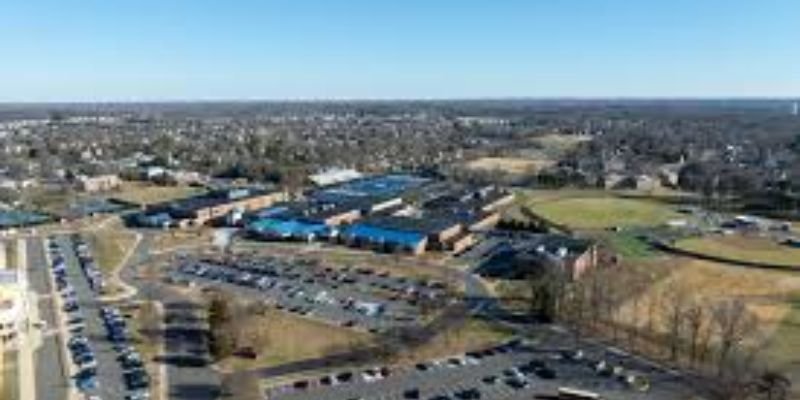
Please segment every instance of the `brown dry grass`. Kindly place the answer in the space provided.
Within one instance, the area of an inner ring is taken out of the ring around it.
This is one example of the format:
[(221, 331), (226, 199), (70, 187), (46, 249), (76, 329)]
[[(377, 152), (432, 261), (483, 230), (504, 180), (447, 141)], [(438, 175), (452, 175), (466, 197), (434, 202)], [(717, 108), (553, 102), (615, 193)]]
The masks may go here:
[(94, 257), (100, 268), (107, 273), (114, 271), (119, 266), (123, 259), (135, 242), (136, 237), (134, 233), (123, 226), (121, 221), (117, 218), (116, 220), (104, 225), (101, 229), (94, 231), (87, 232), (86, 236), (91, 246)]
[(213, 236), (213, 230), (205, 227), (196, 228), (164, 231), (155, 235), (152, 242), (152, 248), (157, 251), (162, 251), (185, 247), (198, 247), (211, 245)]
[(677, 246), (684, 249), (704, 254), (738, 260), (753, 262), (761, 262), (789, 266), (800, 266), (800, 249), (782, 245), (771, 238), (735, 234), (726, 236), (708, 236), (700, 238), (694, 238), (678, 241)]
[[(638, 320), (640, 327), (647, 319), (647, 304), (653, 303), (660, 304), (679, 289), (687, 296), (687, 300), (694, 300), (702, 304), (710, 305), (720, 301), (737, 298), (744, 301), (748, 309), (758, 320), (759, 331), (757, 336), (767, 337), (773, 334), (790, 311), (789, 301), (792, 295), (800, 290), (800, 276), (782, 272), (750, 269), (699, 260), (678, 260), (679, 264), (669, 276), (653, 286), (638, 299), (638, 310), (634, 310), (634, 299), (627, 302), (620, 310), (621, 319), (630, 323)], [(663, 329), (666, 325), (665, 307), (657, 307), (654, 317), (655, 327)]]
[(402, 364), (408, 364), (460, 354), (472, 350), (496, 344), (513, 336), (513, 332), (488, 322), (475, 319), (466, 319), (464, 323), (451, 328), (440, 333), (430, 341), (419, 347), (400, 355), (393, 361)]
[(243, 337), (250, 337), (250, 343), (241, 343), (245, 346), (253, 346), (258, 352), (258, 357), (252, 360), (243, 358), (231, 357), (221, 362), (221, 367), (228, 370), (243, 370), (261, 367), (273, 366), (289, 362), (320, 357), (369, 344), (374, 339), (371, 334), (334, 326), (310, 319), (291, 315), (277, 310), (268, 309), (262, 314), (252, 315), (241, 326), (246, 327), (247, 332), (243, 332)]
[(199, 188), (184, 185), (170, 186), (164, 186), (156, 185), (144, 182), (131, 182), (127, 181), (109, 195), (112, 197), (126, 202), (143, 205), (183, 198), (202, 192)]
[(563, 151), (567, 151), (584, 142), (590, 141), (593, 139), (589, 136), (583, 136), (559, 134), (554, 133), (549, 135), (538, 136), (531, 139), (531, 141), (547, 148), (552, 148)]
[(555, 161), (547, 159), (512, 157), (483, 157), (467, 163), (467, 168), (474, 170), (489, 171), (501, 171), (507, 173), (521, 175), (523, 174), (534, 173), (542, 169), (553, 165)]

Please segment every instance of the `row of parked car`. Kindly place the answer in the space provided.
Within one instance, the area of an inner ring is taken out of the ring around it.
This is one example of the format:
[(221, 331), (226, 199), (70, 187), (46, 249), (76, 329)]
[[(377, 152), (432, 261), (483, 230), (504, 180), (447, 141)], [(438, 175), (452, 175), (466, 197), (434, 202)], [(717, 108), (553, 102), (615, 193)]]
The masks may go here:
[(133, 400), (145, 399), (149, 397), (150, 378), (140, 354), (130, 345), (130, 337), (128, 330), (126, 319), (119, 309), (107, 306), (100, 309), (100, 316), (106, 330), (107, 337), (117, 352), (117, 359), (123, 371), (123, 378), (126, 389), (130, 392), (127, 396), (128, 399)]
[[(129, 392), (125, 398), (132, 400), (149, 399), (149, 392), (150, 378), (144, 367), (141, 357), (131, 344), (131, 340), (126, 319), (118, 308), (108, 306), (100, 307), (99, 317), (103, 323), (107, 340), (112, 343), (112, 347), (117, 353), (117, 359), (123, 372), (123, 380), (126, 388)], [(93, 257), (90, 247), (80, 236), (76, 235), (71, 238), (79, 263), (92, 291), (96, 294), (101, 294), (105, 286), (103, 275)]]
[(226, 283), (259, 291), (268, 297), (277, 309), (306, 316), (313, 316), (348, 327), (361, 327), (377, 333), (379, 324), (405, 324), (414, 322), (416, 313), (412, 307), (397, 302), (367, 295), (356, 289), (336, 289), (318, 284), (295, 280), (282, 276), (268, 275), (252, 271), (246, 271), (203, 262), (192, 262), (181, 265), (178, 270), (182, 275), (201, 278), (207, 280)]
[(88, 245), (79, 235), (73, 235), (72, 240), (73, 246), (78, 258), (79, 263), (92, 291), (97, 294), (102, 294), (105, 287), (105, 282), (102, 273), (93, 258)]
[[(569, 381), (580, 381), (586, 379), (607, 388), (612, 387), (590, 377), (596, 375), (612, 379), (608, 382), (620, 389), (649, 390), (649, 382), (645, 376), (637, 372), (626, 370), (610, 359), (589, 358), (581, 350), (543, 351), (521, 339), (513, 339), (496, 346), (468, 352), (461, 355), (418, 363), (412, 367), (405, 367), (395, 370), (386, 366), (369, 368), (359, 372), (347, 371), (326, 375), (316, 379), (302, 379), (281, 387), (270, 389), (265, 396), (271, 399), (290, 394), (289, 398), (311, 398), (315, 392), (309, 392), (307, 396), (297, 397), (300, 393), (316, 388), (336, 386), (349, 383), (377, 383), (393, 375), (402, 377), (385, 385), (386, 390), (396, 393), (401, 399), (416, 400), (466, 400), (488, 398), (494, 398), (500, 393), (521, 392), (543, 387), (535, 383), (563, 378)], [(600, 397), (592, 392), (563, 386), (558, 388), (559, 398), (571, 398), (592, 399)], [(446, 376), (457, 376), (465, 373), (469, 375), (466, 381), (451, 385), (451, 387), (442, 386), (430, 394), (431, 383)], [(482, 364), (487, 364), (486, 370), (474, 369), (469, 372), (458, 372), (458, 368), (470, 366), (481, 368)], [(427, 377), (430, 371), (454, 370), (456, 371)], [(349, 396), (353, 400), (362, 400), (362, 398)], [(584, 366), (590, 367), (592, 371), (585, 371)], [(521, 357), (531, 353), (534, 357)], [(409, 385), (410, 381), (419, 385)], [(504, 355), (510, 357), (496, 358)]]
[(83, 314), (77, 298), (77, 294), (67, 278), (67, 265), (61, 249), (56, 242), (51, 240), (49, 244), (48, 249), (52, 265), (51, 269), (52, 275), (56, 284), (56, 288), (62, 298), (63, 304), (62, 308), (66, 317), (69, 335), (67, 346), (71, 360), (78, 370), (74, 377), (75, 384), (78, 389), (84, 392), (98, 388), (96, 356), (89, 340), (84, 334), (85, 324)]
[(400, 276), (393, 276), (387, 271), (380, 271), (367, 267), (355, 267), (347, 266), (339, 268), (325, 267), (311, 260), (297, 260), (289, 262), (285, 260), (270, 258), (254, 258), (252, 259), (238, 259), (230, 262), (228, 266), (241, 271), (245, 271), (262, 275), (285, 278), (289, 280), (301, 281), (308, 284), (317, 283), (336, 289), (340, 286), (358, 286), (362, 288), (383, 291), (396, 299), (400, 298), (414, 302), (424, 299), (430, 300), (443, 297), (446, 287), (442, 282), (424, 278), (412, 278)]

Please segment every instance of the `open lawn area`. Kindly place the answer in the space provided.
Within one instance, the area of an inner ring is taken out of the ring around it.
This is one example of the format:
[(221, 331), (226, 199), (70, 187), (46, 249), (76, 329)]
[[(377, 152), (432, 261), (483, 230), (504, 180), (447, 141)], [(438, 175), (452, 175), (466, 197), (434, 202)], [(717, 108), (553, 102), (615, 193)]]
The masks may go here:
[(654, 226), (663, 224), (671, 219), (681, 216), (669, 206), (658, 202), (645, 199), (618, 198), (610, 196), (552, 198), (548, 201), (537, 200), (534, 193), (527, 197), (533, 201), (528, 204), (530, 210), (546, 219), (558, 224), (562, 224), (574, 229), (600, 229), (617, 226), (625, 227), (638, 226)]
[(658, 254), (644, 241), (640, 239), (634, 234), (622, 231), (624, 232), (606, 232), (595, 236), (600, 242), (605, 244), (610, 248), (618, 255), (624, 259), (633, 260), (640, 260), (652, 257)]
[(511, 157), (484, 157), (469, 162), (467, 165), (468, 169), (486, 171), (499, 171), (512, 174), (519, 174), (534, 173), (543, 168), (553, 165), (553, 160), (531, 158)]
[(182, 229), (179, 230), (173, 229), (160, 232), (154, 235), (152, 243), (153, 250), (160, 251), (164, 251), (175, 250), (183, 248), (187, 248), (208, 246), (212, 244), (213, 233), (213, 229), (205, 227), (198, 227), (194, 228)]
[[(295, 361), (320, 357), (330, 354), (346, 351), (371, 342), (373, 338), (371, 334), (359, 332), (348, 328), (343, 328), (306, 318), (295, 316), (277, 310), (269, 309), (262, 314), (251, 315), (243, 325), (247, 331), (242, 333), (244, 338), (250, 337), (258, 354), (257, 358), (250, 359), (233, 356), (222, 361), (221, 366), (226, 369), (233, 370), (242, 370), (260, 367), (267, 367)], [(250, 343), (241, 343), (246, 347)]]
[(798, 374), (797, 378), (800, 378), (800, 292), (796, 292), (787, 302), (789, 309), (775, 331), (767, 351), (771, 359), (780, 363), (793, 364)]
[(87, 232), (85, 235), (92, 249), (93, 255), (100, 268), (107, 273), (110, 273), (116, 269), (124, 259), (136, 242), (136, 237), (135, 233), (124, 228), (121, 221), (116, 217), (115, 220), (105, 224), (99, 229)]
[(204, 190), (196, 187), (183, 185), (171, 186), (165, 186), (155, 185), (143, 182), (124, 182), (117, 190), (110, 192), (109, 196), (125, 202), (143, 205), (183, 198), (200, 193)]
[(430, 341), (419, 347), (399, 355), (395, 361), (405, 364), (412, 364), (421, 361), (450, 356), (483, 347), (487, 347), (508, 339), (513, 336), (513, 332), (487, 321), (470, 318), (466, 320), (461, 324), (441, 332)]
[(788, 266), (800, 266), (800, 249), (783, 245), (770, 238), (751, 236), (736, 235), (723, 236), (709, 236), (682, 240), (676, 243), (679, 248), (695, 252), (728, 259), (765, 263)]

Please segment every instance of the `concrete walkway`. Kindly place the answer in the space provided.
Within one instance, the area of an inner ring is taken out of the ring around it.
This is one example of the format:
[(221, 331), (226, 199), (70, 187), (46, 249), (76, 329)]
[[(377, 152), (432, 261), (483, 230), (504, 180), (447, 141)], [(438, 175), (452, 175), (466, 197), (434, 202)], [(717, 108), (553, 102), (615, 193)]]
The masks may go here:
[(122, 269), (126, 267), (132, 257), (135, 253), (137, 249), (142, 243), (143, 236), (140, 232), (135, 232), (135, 240), (132, 246), (128, 248), (126, 253), (118, 264), (113, 270), (111, 274), (111, 279), (121, 291), (115, 294), (102, 296), (99, 300), (106, 302), (115, 302), (130, 299), (136, 296), (138, 292), (137, 288), (129, 284), (120, 278), (120, 273)]
[(36, 379), (34, 358), (36, 349), (41, 345), (42, 339), (40, 329), (34, 327), (42, 323), (39, 316), (38, 295), (28, 289), (27, 278), (28, 263), (27, 256), (27, 241), (23, 239), (17, 239), (17, 266), (20, 276), (20, 281), (24, 282), (26, 293), (25, 307), (27, 319), (23, 324), (23, 330), (19, 337), (17, 354), (18, 358), (18, 365), (19, 392), (20, 400), (36, 400)]

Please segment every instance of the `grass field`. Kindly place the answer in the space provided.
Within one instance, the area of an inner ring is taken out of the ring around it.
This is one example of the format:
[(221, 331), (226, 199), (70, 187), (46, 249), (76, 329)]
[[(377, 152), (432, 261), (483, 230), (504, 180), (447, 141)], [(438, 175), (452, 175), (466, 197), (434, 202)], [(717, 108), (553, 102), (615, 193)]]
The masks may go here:
[(789, 298), (788, 304), (789, 309), (779, 324), (767, 349), (767, 353), (771, 359), (781, 364), (797, 364), (793, 366), (800, 374), (800, 341), (800, 291)]
[(136, 238), (134, 233), (125, 229), (122, 225), (121, 221), (117, 220), (110, 223), (98, 230), (89, 232), (85, 235), (91, 246), (95, 260), (103, 271), (109, 273), (118, 267), (129, 250), (135, 243)]
[(245, 336), (258, 336), (257, 341), (264, 344), (257, 348), (258, 355), (256, 359), (239, 358), (234, 356), (222, 361), (221, 366), (226, 369), (240, 370), (277, 365), (294, 361), (319, 357), (353, 348), (368, 343), (373, 339), (372, 335), (334, 326), (320, 322), (287, 314), (276, 310), (268, 310), (262, 315), (251, 315), (243, 326), (250, 328), (253, 332), (245, 332)]
[(610, 196), (553, 198), (548, 201), (536, 198), (535, 194), (531, 194), (526, 198), (534, 200), (528, 204), (532, 211), (553, 222), (565, 225), (575, 229), (599, 229), (617, 226), (627, 227), (636, 226), (653, 226), (660, 225), (674, 218), (679, 218), (679, 214), (667, 205), (645, 199), (618, 198)]
[(186, 197), (197, 194), (202, 192), (202, 189), (185, 185), (171, 186), (162, 186), (141, 182), (124, 182), (120, 188), (110, 193), (109, 196), (126, 202), (143, 205)]
[(212, 244), (213, 230), (205, 227), (194, 228), (178, 230), (171, 230), (159, 233), (154, 235), (152, 243), (152, 249), (161, 251), (183, 247), (198, 247)]
[(553, 165), (555, 161), (546, 159), (536, 158), (504, 157), (484, 157), (469, 162), (467, 165), (468, 169), (487, 171), (493, 171), (498, 170), (506, 173), (515, 174), (519, 174), (534, 173), (545, 167)]
[(632, 234), (628, 232), (609, 232), (606, 234), (598, 235), (598, 239), (609, 246), (617, 254), (626, 259), (635, 260), (639, 260), (649, 258), (656, 255), (649, 245)]
[(563, 134), (549, 134), (547, 135), (531, 138), (531, 142), (547, 154), (555, 158), (558, 158), (566, 152), (573, 149), (581, 143), (592, 140), (590, 136), (565, 135)]
[(700, 238), (691, 238), (677, 242), (677, 247), (694, 252), (732, 259), (753, 262), (758, 262), (789, 266), (800, 266), (800, 249), (782, 245), (771, 239), (762, 237), (735, 235), (727, 236), (708, 236)]
[(404, 364), (409, 364), (421, 361), (455, 355), (471, 350), (492, 345), (512, 337), (514, 333), (485, 321), (474, 319), (466, 319), (463, 324), (441, 332), (428, 343), (400, 355), (395, 361)]

